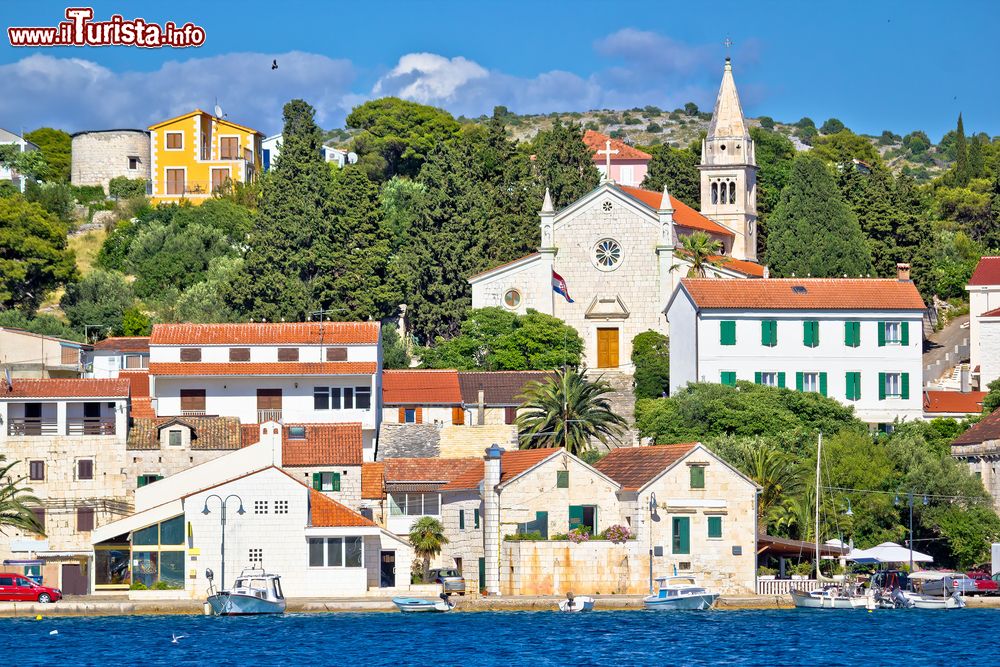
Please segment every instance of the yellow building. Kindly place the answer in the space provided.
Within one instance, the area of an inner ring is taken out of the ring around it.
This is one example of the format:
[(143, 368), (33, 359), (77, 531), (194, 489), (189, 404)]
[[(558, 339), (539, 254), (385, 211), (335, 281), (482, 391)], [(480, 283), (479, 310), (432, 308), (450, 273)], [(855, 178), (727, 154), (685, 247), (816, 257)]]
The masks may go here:
[(262, 141), (265, 135), (255, 130), (212, 115), (198, 109), (191, 112), (150, 126), (151, 182), (151, 198), (154, 203), (188, 201), (196, 205), (208, 198), (228, 181), (248, 183), (256, 179), (262, 163)]

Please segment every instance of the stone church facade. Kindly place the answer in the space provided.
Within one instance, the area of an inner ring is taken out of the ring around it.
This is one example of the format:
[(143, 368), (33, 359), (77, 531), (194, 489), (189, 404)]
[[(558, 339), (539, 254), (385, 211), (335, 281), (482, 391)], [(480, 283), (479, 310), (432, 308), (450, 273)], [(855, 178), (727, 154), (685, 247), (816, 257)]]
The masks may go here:
[[(690, 266), (674, 253), (682, 237), (701, 230), (720, 242), (722, 250), (708, 273), (717, 278), (751, 278), (764, 276), (764, 268), (756, 263), (756, 171), (753, 143), (746, 128), (728, 58), (710, 129), (702, 149), (701, 214), (669, 195), (666, 188), (660, 193), (620, 184), (606, 177), (596, 189), (557, 212), (547, 192), (540, 215), (541, 243), (538, 252), (471, 277), (472, 308), (499, 306), (522, 314), (531, 309), (558, 317), (576, 329), (584, 340), (585, 363), (588, 367), (631, 373), (631, 339), (648, 330), (668, 333), (663, 311), (671, 294)], [(565, 283), (569, 298), (554, 290), (560, 276)]]

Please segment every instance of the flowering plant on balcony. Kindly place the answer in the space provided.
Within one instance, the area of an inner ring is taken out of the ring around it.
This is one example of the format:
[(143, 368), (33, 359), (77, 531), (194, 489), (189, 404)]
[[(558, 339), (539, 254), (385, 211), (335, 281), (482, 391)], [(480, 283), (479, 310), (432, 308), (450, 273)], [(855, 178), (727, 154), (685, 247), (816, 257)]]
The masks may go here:
[(634, 537), (626, 526), (615, 524), (606, 529), (605, 534), (606, 539), (616, 544), (621, 544)]
[(568, 540), (576, 544), (589, 541), (591, 537), (590, 527), (586, 526), (581, 526), (568, 532)]

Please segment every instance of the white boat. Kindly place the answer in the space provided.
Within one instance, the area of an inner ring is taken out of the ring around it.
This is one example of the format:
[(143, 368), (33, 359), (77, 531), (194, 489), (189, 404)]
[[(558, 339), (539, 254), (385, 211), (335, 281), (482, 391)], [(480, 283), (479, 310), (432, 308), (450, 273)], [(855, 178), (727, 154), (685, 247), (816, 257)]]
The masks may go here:
[(705, 588), (696, 585), (694, 578), (689, 576), (657, 577), (658, 591), (655, 595), (644, 598), (643, 602), (646, 609), (675, 610), (701, 610), (711, 608), (720, 594), (708, 592)]
[(576, 612), (591, 611), (594, 607), (595, 602), (594, 598), (587, 596), (575, 596), (571, 593), (567, 593), (567, 598), (559, 603), (558, 607), (561, 612)]
[(806, 591), (792, 589), (791, 594), (794, 605), (799, 608), (853, 609), (866, 607), (867, 601), (866, 596), (853, 594), (836, 585), (830, 585), (818, 590)]
[(241, 615), (280, 614), (286, 610), (286, 601), (282, 592), (279, 575), (269, 574), (258, 568), (244, 569), (236, 579), (232, 588), (212, 593), (211, 589), (207, 601), (213, 613), (220, 616)]
[[(905, 597), (913, 603), (913, 607), (920, 609), (960, 609), (966, 607), (966, 602), (957, 586), (949, 585), (954, 574), (931, 571), (921, 571), (909, 575), (909, 584), (910, 590), (904, 592)], [(953, 589), (951, 593), (947, 593), (949, 588)], [(935, 594), (938, 590), (942, 593)]]
[(415, 598), (407, 598), (401, 597), (393, 598), (392, 601), (400, 611), (409, 613), (416, 612), (432, 612), (441, 613), (451, 611), (455, 606), (446, 595), (442, 594), (441, 599), (437, 601)]

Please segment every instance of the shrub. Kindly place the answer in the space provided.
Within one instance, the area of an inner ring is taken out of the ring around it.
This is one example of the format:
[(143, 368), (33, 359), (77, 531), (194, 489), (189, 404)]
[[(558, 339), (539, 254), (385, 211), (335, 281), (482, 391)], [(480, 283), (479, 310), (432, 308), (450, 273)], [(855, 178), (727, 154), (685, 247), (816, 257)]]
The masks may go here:
[(127, 199), (145, 195), (146, 191), (146, 180), (141, 178), (131, 179), (123, 176), (119, 176), (111, 179), (109, 183), (109, 192), (110, 196), (116, 199)]
[(777, 570), (776, 569), (764, 566), (760, 566), (757, 570), (757, 576), (773, 576), (777, 574)]
[(525, 533), (506, 534), (504, 540), (509, 542), (530, 541), (541, 541), (545, 540), (540, 531), (532, 531)]
[(669, 342), (667, 337), (657, 332), (647, 331), (636, 336), (632, 341), (633, 347), (631, 358), (634, 365), (634, 393), (637, 399), (646, 398), (660, 398), (669, 388)]
[(646, 128), (646, 131), (650, 133), (658, 133), (662, 132), (662, 127), (658, 124), (654, 122), (649, 124)]
[(775, 126), (775, 122), (772, 117), (767, 116), (763, 116), (759, 118), (759, 122), (761, 127), (768, 130), (772, 130)]
[(159, 580), (152, 586), (151, 590), (163, 591), (164, 590), (178, 590), (183, 587), (163, 580)]
[(629, 529), (625, 526), (616, 524), (609, 527), (604, 533), (604, 538), (616, 544), (621, 544), (632, 538), (633, 536)]
[(139, 581), (133, 581), (130, 586), (130, 590), (150, 590), (143, 582)]
[(808, 576), (812, 573), (813, 569), (813, 563), (807, 562), (801, 562), (791, 567), (791, 573), (802, 576)]
[(592, 537), (590, 528), (586, 526), (581, 526), (570, 531), (567, 536), (568, 540), (573, 543), (576, 544), (589, 541)]
[(106, 196), (105, 192), (102, 186), (98, 185), (92, 186), (71, 186), (72, 193), (76, 201), (82, 205), (86, 205), (97, 202), (101, 202), (105, 200)]

